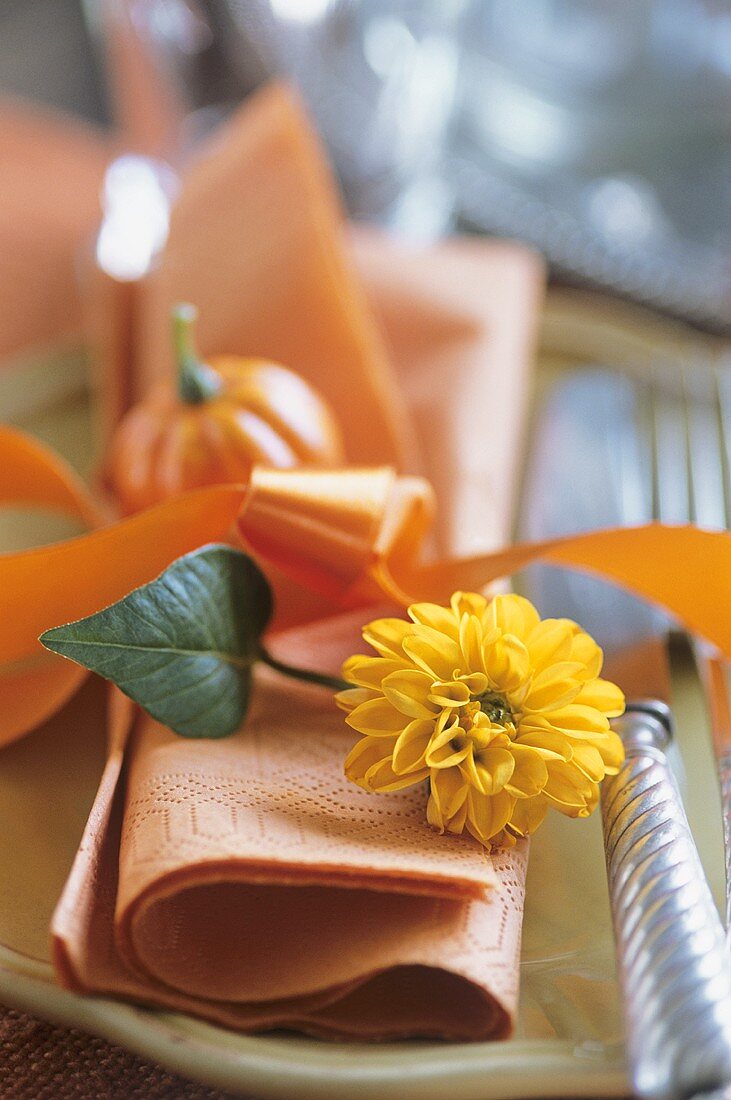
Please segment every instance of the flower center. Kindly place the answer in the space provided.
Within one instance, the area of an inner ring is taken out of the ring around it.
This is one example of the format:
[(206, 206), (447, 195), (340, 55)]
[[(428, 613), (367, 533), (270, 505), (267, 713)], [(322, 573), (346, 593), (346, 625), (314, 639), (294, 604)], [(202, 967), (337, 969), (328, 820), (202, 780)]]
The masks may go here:
[(487, 716), (493, 724), (505, 727), (513, 723), (513, 714), (504, 697), (497, 693), (488, 691), (477, 697), (473, 704)]
[(458, 752), (468, 741), (476, 739), (479, 744), (489, 744), (499, 732), (509, 741), (514, 739), (516, 731), (512, 712), (505, 698), (497, 693), (486, 692), (460, 707), (457, 713), (458, 728), (452, 741), (453, 748)]

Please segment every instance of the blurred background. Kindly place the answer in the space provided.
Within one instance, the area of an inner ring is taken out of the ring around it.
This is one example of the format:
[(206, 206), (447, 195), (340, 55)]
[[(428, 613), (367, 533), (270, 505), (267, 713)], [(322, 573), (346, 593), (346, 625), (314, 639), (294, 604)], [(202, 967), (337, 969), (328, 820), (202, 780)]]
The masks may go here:
[[(130, 150), (177, 161), (269, 73), (288, 73), (300, 88), (331, 151), (352, 216), (379, 221), (410, 237), (428, 240), (455, 227), (524, 239), (548, 256), (556, 279), (608, 289), (717, 332), (731, 329), (731, 4), (725, 0), (126, 0), (129, 27), (114, 28), (113, 3), (94, 0), (0, 0), (0, 92), (32, 97), (105, 125), (127, 109)], [(171, 109), (146, 122), (144, 106), (161, 92)], [(130, 35), (146, 62), (142, 69), (129, 69)]]

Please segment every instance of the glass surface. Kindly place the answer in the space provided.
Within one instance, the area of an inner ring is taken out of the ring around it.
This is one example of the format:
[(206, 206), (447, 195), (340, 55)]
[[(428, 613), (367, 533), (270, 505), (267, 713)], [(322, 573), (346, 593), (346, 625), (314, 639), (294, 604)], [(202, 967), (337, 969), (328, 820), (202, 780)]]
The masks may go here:
[(527, 237), (545, 250), (559, 266), (690, 315), (731, 323), (729, 248), (731, 241), (731, 15), (728, 3), (700, 0), (474, 0), (464, 44), (459, 131), (454, 144), (466, 164), (462, 212), (475, 224)]
[[(256, 84), (278, 72), (297, 84), (329, 149), (353, 216), (378, 221), (411, 237), (430, 240), (456, 224), (525, 240), (546, 254), (557, 269), (712, 326), (731, 327), (731, 7), (722, 0), (109, 0), (108, 10), (126, 11), (136, 48), (148, 56), (149, 87), (135, 92), (159, 104), (175, 100), (179, 109), (168, 112), (172, 133), (159, 133), (160, 148), (132, 149), (158, 155), (183, 151), (221, 120)], [(108, 40), (114, 22), (99, 20), (99, 7), (87, 0), (89, 17)], [(117, 79), (122, 114), (130, 89)], [(107, 64), (114, 84), (114, 51), (107, 50)]]
[(248, 0), (229, 0), (228, 8), (241, 34), (257, 44), (269, 68), (286, 73), (299, 87), (328, 146), (343, 185), (351, 212), (356, 216), (378, 220), (410, 235), (424, 238), (437, 235), (449, 226), (456, 198), (445, 164), (446, 138), (455, 110), (459, 55), (467, 0), (276, 0), (259, 5), (259, 20), (253, 19)]

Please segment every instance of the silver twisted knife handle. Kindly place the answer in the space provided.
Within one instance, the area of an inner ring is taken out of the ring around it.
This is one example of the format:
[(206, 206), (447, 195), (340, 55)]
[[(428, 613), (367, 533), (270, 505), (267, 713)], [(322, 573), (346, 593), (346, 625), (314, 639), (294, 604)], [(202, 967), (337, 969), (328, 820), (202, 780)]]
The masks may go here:
[(726, 906), (726, 929), (727, 941), (731, 939), (731, 753), (725, 753), (719, 757), (717, 764), (722, 804), (723, 827), (725, 858)]
[(653, 703), (647, 711), (630, 709), (612, 724), (624, 741), (627, 757), (618, 775), (606, 779), (601, 792), (607, 870), (633, 1089), (639, 1097), (682, 1098), (721, 1088), (731, 1080), (731, 956), (664, 750), (669, 740), (669, 724), (659, 718), (663, 705)]

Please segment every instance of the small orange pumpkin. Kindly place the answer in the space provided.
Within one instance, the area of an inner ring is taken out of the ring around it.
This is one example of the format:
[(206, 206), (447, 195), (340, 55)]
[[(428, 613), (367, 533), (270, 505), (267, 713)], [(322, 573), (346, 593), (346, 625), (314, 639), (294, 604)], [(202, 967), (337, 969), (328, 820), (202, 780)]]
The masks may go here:
[(254, 464), (288, 468), (304, 465), (327, 467), (341, 464), (343, 456), (341, 433), (331, 409), (303, 378), (283, 366), (266, 360), (221, 356), (202, 363), (194, 350), (193, 327), (198, 312), (188, 304), (174, 308), (173, 325), (178, 371), (178, 395), (167, 386), (156, 390), (127, 414), (119, 425), (112, 443), (109, 467), (111, 485), (125, 514), (138, 511), (187, 490), (219, 483), (246, 482)]

